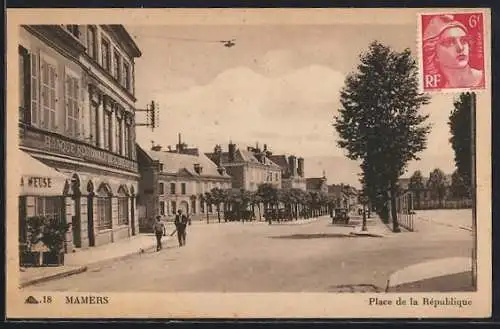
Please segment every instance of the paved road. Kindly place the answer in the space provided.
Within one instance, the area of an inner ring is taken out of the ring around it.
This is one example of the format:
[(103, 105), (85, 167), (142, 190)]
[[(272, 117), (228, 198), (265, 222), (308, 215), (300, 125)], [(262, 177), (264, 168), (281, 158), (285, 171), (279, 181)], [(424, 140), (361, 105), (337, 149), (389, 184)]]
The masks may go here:
[(327, 219), (320, 219), (312, 223), (300, 225), (270, 225), (255, 223), (229, 223), (218, 225), (192, 226), (188, 234), (186, 247), (179, 248), (172, 237), (167, 243), (168, 248), (160, 252), (150, 252), (124, 260), (78, 275), (25, 288), (39, 290), (80, 291), (142, 291), (147, 292), (170, 291), (213, 292), (316, 292), (339, 291), (338, 285), (373, 285), (384, 287), (389, 274), (403, 267), (422, 261), (444, 257), (469, 256), (472, 243), (470, 232), (452, 227), (442, 226), (437, 231), (429, 221), (419, 221), (420, 232), (403, 232), (382, 238), (370, 237), (346, 237), (340, 234), (350, 232), (352, 228), (332, 226)]
[(465, 228), (472, 229), (472, 209), (459, 209), (457, 210), (416, 210), (416, 217), (417, 223), (421, 221), (431, 221), (437, 225), (450, 226), (460, 228)]

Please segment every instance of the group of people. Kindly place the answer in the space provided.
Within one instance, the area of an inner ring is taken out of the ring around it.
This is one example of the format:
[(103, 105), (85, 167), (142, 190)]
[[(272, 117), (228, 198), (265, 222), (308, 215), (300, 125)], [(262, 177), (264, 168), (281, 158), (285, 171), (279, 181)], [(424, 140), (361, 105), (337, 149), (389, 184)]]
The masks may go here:
[[(177, 232), (178, 243), (179, 241), (179, 247), (185, 246), (186, 242), (186, 231), (189, 219), (186, 215), (182, 214), (182, 210), (178, 210), (174, 220), (175, 230), (169, 235), (171, 236)], [(162, 220), (161, 216), (157, 216), (153, 228), (156, 238), (157, 242), (157, 246), (156, 250), (159, 251), (162, 249), (162, 237), (167, 235), (166, 229), (166, 225)]]

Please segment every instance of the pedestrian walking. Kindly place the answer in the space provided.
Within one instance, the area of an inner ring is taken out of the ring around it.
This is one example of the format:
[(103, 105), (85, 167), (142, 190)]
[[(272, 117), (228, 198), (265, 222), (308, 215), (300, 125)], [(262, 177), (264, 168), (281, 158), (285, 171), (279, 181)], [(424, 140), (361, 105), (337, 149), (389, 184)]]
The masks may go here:
[(154, 224), (153, 230), (155, 234), (157, 242), (157, 246), (156, 250), (159, 251), (162, 249), (162, 244), (161, 240), (164, 235), (166, 235), (166, 230), (164, 222), (161, 220), (161, 216), (157, 216), (156, 218), (156, 222)]
[(180, 247), (185, 245), (186, 243), (186, 228), (188, 223), (188, 219), (186, 215), (182, 214), (182, 210), (180, 209), (179, 208), (177, 215), (176, 215), (174, 223), (176, 227), (177, 235)]

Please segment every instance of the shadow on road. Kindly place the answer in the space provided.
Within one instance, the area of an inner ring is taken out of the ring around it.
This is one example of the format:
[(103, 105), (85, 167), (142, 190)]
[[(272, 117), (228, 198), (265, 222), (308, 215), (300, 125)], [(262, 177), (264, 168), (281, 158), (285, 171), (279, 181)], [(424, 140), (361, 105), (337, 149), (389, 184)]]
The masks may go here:
[(352, 234), (332, 233), (322, 233), (318, 234), (296, 234), (290, 235), (272, 236), (269, 238), (276, 239), (309, 239), (330, 238), (349, 238), (370, 237), (377, 237), (379, 236), (371, 235), (356, 235)]

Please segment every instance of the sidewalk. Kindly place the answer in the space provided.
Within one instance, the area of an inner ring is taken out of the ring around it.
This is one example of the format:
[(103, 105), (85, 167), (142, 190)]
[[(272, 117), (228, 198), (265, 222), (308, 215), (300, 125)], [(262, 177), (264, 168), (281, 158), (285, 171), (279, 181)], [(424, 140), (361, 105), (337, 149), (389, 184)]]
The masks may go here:
[(350, 234), (353, 235), (363, 236), (384, 237), (388, 237), (394, 235), (391, 229), (388, 224), (383, 223), (381, 219), (376, 215), (372, 214), (371, 218), (366, 218), (366, 226), (367, 230), (362, 232), (362, 217), (355, 216), (357, 222), (359, 221)]
[(80, 250), (74, 253), (65, 254), (65, 265), (57, 267), (45, 267), (23, 268), (20, 271), (20, 287), (22, 288), (31, 285), (80, 273), (87, 271), (91, 267), (113, 260), (117, 260), (142, 253), (154, 249), (156, 245), (156, 240), (153, 234), (141, 234), (112, 243), (97, 247)]

